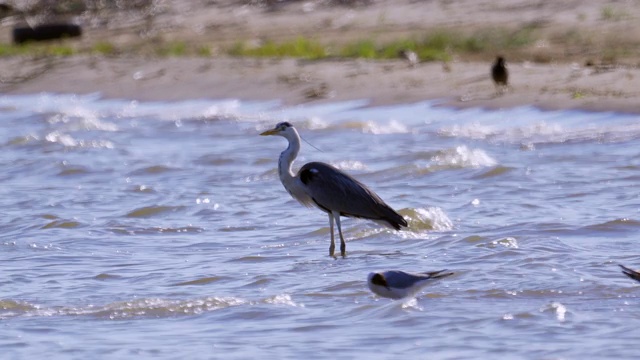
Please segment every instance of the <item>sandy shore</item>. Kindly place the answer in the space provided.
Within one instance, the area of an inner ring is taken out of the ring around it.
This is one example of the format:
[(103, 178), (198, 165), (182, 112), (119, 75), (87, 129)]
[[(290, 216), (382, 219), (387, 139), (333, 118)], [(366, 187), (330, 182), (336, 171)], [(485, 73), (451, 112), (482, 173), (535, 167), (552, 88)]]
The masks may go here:
[[(498, 95), (489, 75), (492, 59), (455, 60), (446, 64), (439, 62), (421, 63), (413, 67), (403, 60), (378, 61), (358, 60), (319, 60), (232, 58), (214, 53), (206, 58), (105, 57), (88, 55), (58, 58), (35, 59), (23, 57), (0, 58), (0, 91), (8, 94), (41, 92), (76, 93), (100, 92), (106, 97), (129, 98), (143, 100), (177, 100), (199, 98), (280, 99), (289, 104), (356, 99), (370, 99), (373, 105), (404, 103), (438, 99), (451, 106), (500, 108), (527, 105), (551, 109), (578, 109), (640, 113), (640, 69), (633, 65), (588, 65), (569, 56), (554, 61), (538, 63), (523, 59), (507, 60), (511, 86), (505, 94)], [(354, 26), (347, 27), (350, 38), (368, 32), (373, 28), (408, 30), (406, 25), (420, 22), (434, 2), (420, 2), (410, 1), (394, 3), (379, 1), (368, 7), (319, 9), (307, 22), (300, 21), (301, 7), (288, 7), (273, 14), (263, 8), (249, 7), (233, 7), (228, 4), (218, 4), (216, 16), (228, 20), (230, 14), (236, 14), (234, 23), (228, 26), (237, 30), (236, 37), (250, 38), (253, 33), (282, 35), (284, 24), (291, 34), (306, 33), (311, 28), (316, 29), (321, 20), (329, 16), (342, 20), (347, 13)], [(539, 7), (525, 6), (526, 2), (514, 0), (494, 3), (487, 1), (469, 2), (459, 1), (495, 17), (484, 20), (499, 22), (500, 14), (505, 12), (531, 20), (544, 18), (550, 24), (568, 17), (571, 7), (554, 8), (555, 1), (541, 2)], [(444, 1), (436, 14), (461, 26), (479, 26), (478, 14), (449, 11), (457, 3)], [(599, 25), (598, 12), (607, 1), (593, 1), (581, 8), (581, 16), (572, 15), (585, 28)], [(204, 34), (174, 25), (172, 36), (197, 39)], [(367, 19), (378, 13), (378, 25), (357, 18), (368, 14)], [(230, 42), (234, 36), (224, 31), (219, 42)], [(336, 36), (335, 29), (339, 30), (335, 19), (326, 36)], [(89, 32), (83, 41), (94, 41), (98, 36)], [(269, 16), (276, 17), (278, 26), (269, 26)], [(402, 12), (407, 16), (405, 26), (400, 26)], [(163, 21), (177, 17), (168, 12)], [(386, 18), (379, 20), (383, 9)], [(114, 30), (114, 37), (121, 32)], [(609, 26), (624, 26), (618, 23)]]
[(426, 63), (411, 67), (402, 61), (318, 61), (233, 58), (191, 59), (180, 58), (158, 59), (127, 58), (73, 57), (43, 60), (5, 59), (0, 60), (3, 93), (34, 93), (43, 91), (61, 93), (84, 93), (99, 92), (107, 97), (147, 100), (180, 100), (198, 98), (236, 98), (248, 100), (280, 99), (289, 104), (358, 99), (370, 99), (373, 105), (408, 103), (441, 98), (446, 105), (457, 107), (481, 107), (498, 108), (529, 105), (550, 109), (578, 109), (640, 113), (640, 70), (633, 68), (611, 67), (583, 67), (576, 64), (543, 65), (530, 63), (509, 64), (512, 87), (503, 95), (498, 95), (489, 75), (489, 63)]

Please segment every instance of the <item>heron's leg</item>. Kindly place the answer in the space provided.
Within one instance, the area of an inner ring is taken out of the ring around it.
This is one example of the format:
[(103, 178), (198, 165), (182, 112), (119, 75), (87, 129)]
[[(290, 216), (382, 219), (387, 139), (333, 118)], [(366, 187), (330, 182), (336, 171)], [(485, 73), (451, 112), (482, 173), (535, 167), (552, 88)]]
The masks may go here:
[(340, 215), (338, 212), (332, 212), (336, 222), (341, 242), (340, 248), (341, 250), (341, 256), (345, 257), (346, 251), (346, 244), (344, 239), (343, 236), (341, 228)]
[(334, 234), (334, 217), (332, 213), (330, 212), (328, 213), (329, 217), (329, 221), (331, 236), (331, 242), (329, 250), (330, 256), (334, 256), (335, 245)]

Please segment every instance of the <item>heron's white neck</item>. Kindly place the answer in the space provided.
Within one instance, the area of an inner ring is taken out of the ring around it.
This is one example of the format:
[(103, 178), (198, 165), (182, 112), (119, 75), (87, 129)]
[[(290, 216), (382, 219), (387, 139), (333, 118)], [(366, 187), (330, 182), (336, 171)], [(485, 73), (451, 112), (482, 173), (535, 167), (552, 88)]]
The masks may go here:
[(292, 182), (295, 175), (292, 169), (292, 165), (298, 154), (300, 149), (300, 138), (297, 132), (294, 128), (293, 131), (287, 133), (285, 137), (289, 142), (287, 149), (283, 151), (280, 155), (278, 164), (279, 176), (284, 185), (288, 188), (288, 185)]

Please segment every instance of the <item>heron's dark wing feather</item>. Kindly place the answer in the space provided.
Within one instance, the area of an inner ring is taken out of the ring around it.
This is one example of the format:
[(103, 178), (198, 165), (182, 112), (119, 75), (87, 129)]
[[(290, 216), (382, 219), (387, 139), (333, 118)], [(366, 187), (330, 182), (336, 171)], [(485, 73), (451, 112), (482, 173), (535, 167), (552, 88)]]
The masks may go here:
[(309, 195), (316, 202), (318, 206), (326, 211), (336, 211), (345, 216), (386, 221), (391, 226), (396, 229), (407, 225), (406, 221), (376, 194), (354, 178), (330, 165), (319, 162), (313, 162), (305, 165), (301, 168), (298, 175)]

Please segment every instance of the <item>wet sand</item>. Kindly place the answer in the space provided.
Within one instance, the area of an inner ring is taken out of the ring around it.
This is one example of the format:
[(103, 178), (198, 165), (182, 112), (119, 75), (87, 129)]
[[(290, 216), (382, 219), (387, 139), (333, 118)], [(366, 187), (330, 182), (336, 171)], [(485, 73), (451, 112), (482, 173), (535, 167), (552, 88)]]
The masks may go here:
[(615, 67), (609, 68), (584, 67), (573, 64), (544, 65), (529, 63), (508, 64), (511, 75), (510, 88), (503, 94), (498, 94), (489, 74), (490, 63), (424, 63), (412, 68), (402, 61), (327, 60), (319, 61), (234, 58), (190, 59), (181, 58), (159, 59), (128, 58), (73, 57), (46, 61), (42, 60), (27, 62), (11, 59), (0, 60), (2, 69), (20, 68), (19, 72), (2, 72), (4, 93), (31, 93), (40, 92), (71, 93), (87, 93), (98, 92), (107, 97), (146, 100), (180, 100), (198, 98), (236, 98), (248, 100), (280, 99), (287, 104), (358, 99), (370, 99), (373, 105), (404, 103), (438, 99), (448, 106), (501, 108), (528, 105), (551, 109), (579, 109), (605, 111), (640, 112), (640, 104), (637, 100), (640, 93), (640, 69)]
[[(578, 109), (640, 113), (640, 104), (637, 100), (640, 90), (640, 70), (630, 62), (625, 63), (588, 65), (579, 57), (554, 55), (557, 60), (541, 63), (524, 58), (510, 59), (506, 54), (511, 84), (507, 92), (499, 95), (490, 77), (491, 59), (455, 59), (450, 62), (424, 62), (412, 67), (404, 60), (322, 60), (233, 58), (214, 53), (209, 57), (187, 58), (165, 58), (121, 55), (113, 57), (87, 55), (58, 58), (41, 58), (13, 57), (0, 59), (0, 90), (6, 93), (32, 93), (36, 92), (79, 93), (99, 92), (107, 97), (128, 98), (143, 100), (175, 100), (199, 98), (237, 98), (249, 100), (280, 99), (289, 104), (357, 99), (370, 99), (373, 105), (417, 102), (438, 99), (448, 106), (499, 108), (530, 105), (551, 109)], [(568, 19), (585, 28), (603, 25), (609, 32), (636, 22), (624, 19), (619, 22), (602, 23), (599, 12), (608, 1), (590, 1), (577, 12), (566, 4), (560, 7), (553, 2), (541, 2), (539, 7), (525, 6), (526, 2), (513, 0), (499, 2), (495, 5), (487, 1), (465, 2), (402, 2), (394, 3), (379, 0), (372, 5), (352, 8), (336, 7), (321, 7), (307, 11), (300, 3), (284, 6), (275, 12), (261, 7), (237, 7), (222, 1), (209, 12), (191, 8), (180, 13), (165, 12), (156, 23), (168, 24), (191, 11), (204, 25), (219, 20), (218, 29), (225, 23), (236, 32), (217, 31), (218, 39), (211, 43), (212, 48), (240, 39), (265, 38), (282, 38), (312, 31), (321, 39), (339, 36), (341, 27), (345, 37), (356, 38), (375, 30), (387, 34), (426, 30), (416, 24), (422, 24), (424, 19), (433, 19), (431, 26), (453, 24), (462, 27), (484, 26), (477, 14), (487, 15), (482, 21), (492, 23), (504, 23), (500, 14), (507, 13), (529, 21), (546, 21), (546, 28), (567, 26)], [(174, 25), (168, 34), (182, 40), (199, 41), (208, 33)], [(104, 31), (89, 31), (82, 41), (94, 41), (104, 35)], [(114, 41), (122, 41), (122, 28), (111, 31)], [(333, 19), (325, 32), (318, 33), (318, 24), (327, 23), (327, 18)], [(475, 13), (461, 11), (457, 5), (475, 7)], [(348, 19), (352, 26), (340, 25), (338, 20)], [(377, 22), (366, 21), (376, 15)], [(304, 22), (299, 15), (308, 13)]]

